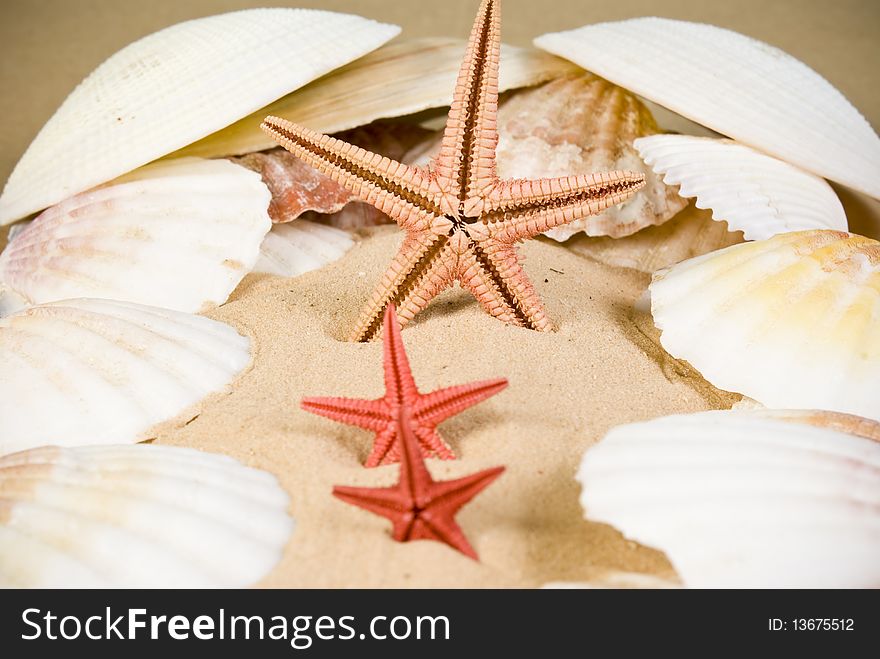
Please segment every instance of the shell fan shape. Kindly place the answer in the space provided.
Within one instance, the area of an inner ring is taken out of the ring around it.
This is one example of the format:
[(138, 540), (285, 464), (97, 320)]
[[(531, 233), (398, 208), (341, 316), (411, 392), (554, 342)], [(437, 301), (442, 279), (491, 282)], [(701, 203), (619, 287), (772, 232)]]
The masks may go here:
[(834, 429), (809, 425), (757, 412), (715, 411), (667, 417), (616, 427), (585, 454), (577, 477), (582, 486), (581, 501), (588, 519), (612, 525), (632, 539), (665, 552), (687, 587), (824, 587), (839, 588), (880, 587), (880, 443)]
[(880, 199), (880, 139), (865, 119), (835, 87), (803, 63), (777, 48), (729, 30), (705, 24), (651, 17), (590, 25), (564, 32), (545, 34), (534, 40), (536, 46), (570, 60), (592, 72), (711, 129), (826, 178), (839, 182)]
[(271, 224), (267, 210), (271, 195), (256, 173), (224, 160), (202, 160), (189, 158), (160, 162), (140, 169), (103, 187), (79, 194), (47, 210), (16, 235), (0, 257), (0, 280), (33, 304), (80, 297), (93, 297), (129, 301), (193, 313), (225, 302), (231, 291), (256, 263), (261, 243)]
[(189, 413), (191, 420), (200, 401), (210, 393), (221, 391), (250, 364), (250, 342), (228, 325), (202, 317), (117, 301), (79, 299), (31, 307), (0, 320), (0, 415), (4, 427), (0, 436), (0, 454), (51, 444), (66, 446), (131, 443), (151, 438), (150, 429), (157, 424)]
[(688, 260), (655, 274), (650, 287), (652, 313), (663, 347), (673, 356), (687, 361), (711, 383), (722, 389), (743, 394), (770, 408), (794, 408), (830, 410), (880, 420), (880, 243), (862, 236), (826, 230), (784, 233), (767, 240), (738, 245)]
[(682, 197), (696, 197), (697, 208), (713, 210), (713, 219), (726, 221), (731, 231), (742, 231), (747, 240), (761, 240), (783, 232), (818, 229), (848, 230), (844, 209), (832, 188), (821, 178), (735, 142), (679, 135), (656, 135), (635, 140), (634, 145), (644, 160), (659, 174), (663, 174), (665, 183), (678, 186)]
[(0, 198), (0, 223), (6, 224), (126, 173), (223, 128), (301, 86), (377, 48), (397, 34), (400, 28), (351, 15), (315, 10), (278, 8), (246, 10), (192, 20), (163, 29), (123, 48), (94, 70), (68, 97), (35, 138), (13, 172)]
[(279, 561), (295, 522), (287, 515), (288, 497), (271, 474), (244, 466), (228, 457), (182, 448), (144, 445), (65, 448), (45, 447), (0, 457), (0, 587), (242, 587), (256, 583)]

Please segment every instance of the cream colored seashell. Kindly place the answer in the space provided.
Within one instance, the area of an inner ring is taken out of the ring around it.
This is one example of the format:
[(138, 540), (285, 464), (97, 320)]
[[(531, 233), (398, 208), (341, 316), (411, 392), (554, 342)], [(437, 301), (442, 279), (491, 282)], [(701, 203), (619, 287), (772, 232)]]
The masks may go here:
[(294, 277), (319, 268), (340, 258), (353, 246), (354, 242), (350, 234), (346, 231), (304, 220), (298, 220), (290, 223), (276, 224), (266, 236), (260, 249), (260, 257), (253, 271), (288, 277)]
[(74, 445), (136, 442), (152, 438), (151, 429), (161, 422), (180, 419), (188, 420), (197, 415), (199, 402), (209, 394), (221, 391), (250, 364), (250, 342), (228, 325), (199, 316), (112, 300), (78, 299), (27, 308), (0, 320), (0, 417), (4, 426), (0, 435), (0, 455), (45, 444)]
[(545, 235), (562, 242), (577, 233), (618, 237), (629, 235), (646, 226), (660, 224), (684, 208), (686, 202), (642, 161), (632, 144), (634, 139), (660, 132), (647, 108), (632, 94), (590, 73), (581, 72), (537, 87), (516, 92), (500, 106), (497, 119), (499, 139), (496, 151), (498, 175), (505, 179), (525, 178), (536, 179), (613, 170), (637, 171), (645, 175), (646, 185), (628, 200), (596, 215), (580, 219), (549, 231)]
[(1, 281), (0, 282), (0, 319), (18, 311), (28, 306), (28, 301)]
[(704, 24), (660, 18), (641, 18), (586, 26), (570, 31), (543, 35), (534, 40), (535, 45), (570, 60), (615, 83), (725, 135), (812, 172), (880, 198), (880, 139), (865, 119), (836, 88), (805, 64), (772, 46), (728, 30)]
[(650, 287), (654, 322), (661, 331), (660, 343), (672, 356), (686, 360), (716, 387), (747, 396), (770, 408), (826, 409), (880, 420), (880, 242), (852, 234), (823, 230), (779, 234), (768, 240), (738, 245), (686, 261), (656, 274)]
[(732, 141), (677, 135), (655, 135), (635, 140), (634, 146), (646, 163), (669, 185), (680, 186), (679, 194), (684, 197), (696, 197), (697, 208), (712, 210), (714, 219), (726, 221), (731, 230), (742, 231), (747, 240), (766, 239), (778, 233), (814, 229), (830, 229), (846, 231), (848, 227), (845, 212), (836, 194), (825, 180), (779, 160)]
[(304, 9), (254, 9), (212, 16), (178, 24), (150, 35), (118, 51), (90, 74), (68, 97), (36, 137), (13, 171), (0, 199), (0, 223), (5, 224), (126, 173), (229, 125), (280, 97), (380, 46), (398, 33), (400, 28), (351, 15)]
[(763, 417), (784, 420), (795, 423), (800, 423), (833, 430), (874, 440), (880, 442), (880, 424), (876, 421), (855, 415), (845, 414), (823, 410), (806, 410), (755, 408), (750, 413), (757, 417)]
[(45, 447), (0, 457), (0, 587), (166, 587), (245, 587), (258, 581), (279, 561), (295, 523), (287, 513), (288, 496), (270, 473), (246, 467), (229, 457), (182, 448), (141, 444), (137, 446)]
[(726, 223), (713, 221), (709, 212), (700, 210), (691, 205), (670, 220), (658, 226), (651, 226), (623, 238), (576, 236), (566, 243), (566, 247), (583, 256), (610, 265), (634, 269), (649, 274), (685, 259), (697, 256), (742, 242), (742, 232), (729, 232)]
[(257, 174), (225, 160), (184, 159), (164, 161), (144, 167), (103, 187), (79, 194), (47, 210), (14, 237), (0, 257), (0, 279), (33, 304), (79, 297), (91, 297), (123, 300), (194, 313), (225, 302), (229, 294), (257, 261), (259, 247), (271, 225), (267, 210), (271, 195)]
[(632, 539), (665, 552), (687, 587), (880, 587), (880, 443), (861, 437), (751, 412), (714, 411), (668, 417), (614, 427), (605, 438), (586, 452), (577, 477), (582, 486), (581, 500), (587, 519), (610, 524)]
[[(245, 154), (278, 146), (258, 127), (266, 115), (274, 115), (328, 134), (364, 125), (380, 118), (397, 117), (450, 104), (466, 45), (465, 41), (446, 38), (398, 40), (255, 112), (251, 115), (182, 150), (180, 155), (211, 157)], [(536, 84), (579, 70), (571, 63), (539, 51), (503, 45), (501, 52), (499, 91)]]

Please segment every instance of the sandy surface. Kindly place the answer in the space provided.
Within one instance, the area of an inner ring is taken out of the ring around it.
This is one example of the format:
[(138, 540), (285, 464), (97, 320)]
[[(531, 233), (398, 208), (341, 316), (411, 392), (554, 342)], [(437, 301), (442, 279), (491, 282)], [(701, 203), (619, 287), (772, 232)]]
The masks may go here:
[(648, 275), (600, 264), (549, 241), (532, 241), (523, 247), (528, 269), (560, 330), (549, 334), (506, 326), (483, 313), (474, 300), (458, 288), (443, 295), (402, 333), (420, 391), (486, 378), (505, 375), (511, 384), (504, 392), (441, 425), (440, 430), (461, 460), (428, 462), (435, 478), (453, 478), (501, 463), (508, 471), (459, 513), (459, 521), (481, 558), (479, 564), (436, 542), (420, 541), (403, 544), (391, 541), (388, 521), (331, 497), (332, 485), (387, 485), (396, 481), (397, 465), (367, 470), (361, 466), (371, 444), (371, 433), (307, 414), (297, 407), (303, 395), (379, 396), (383, 393), (381, 343), (355, 344), (340, 341), (352, 325), (362, 303), (402, 237), (396, 227), (384, 227), (367, 234), (343, 260), (295, 279), (251, 274), (226, 304), (206, 315), (232, 324), (255, 341), (254, 368), (237, 380), (231, 394), (209, 398), (199, 416), (182, 428), (160, 429), (156, 442), (224, 453), (276, 474), (292, 498), (291, 511), (299, 524), (279, 565), (262, 583), (269, 586), (535, 586), (551, 581), (584, 580), (610, 569), (674, 576), (664, 555), (628, 541), (610, 527), (583, 521), (574, 474), (584, 451), (614, 425), (666, 414), (710, 409), (733, 402), (665, 358), (633, 318), (632, 305), (648, 284)]

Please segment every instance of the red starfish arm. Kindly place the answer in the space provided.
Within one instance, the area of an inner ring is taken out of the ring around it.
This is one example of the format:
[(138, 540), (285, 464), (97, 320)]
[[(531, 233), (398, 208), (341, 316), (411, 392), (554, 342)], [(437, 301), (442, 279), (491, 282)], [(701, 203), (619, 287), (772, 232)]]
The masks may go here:
[[(516, 254), (514, 245), (488, 239), (476, 244), (460, 278), (462, 286), (470, 290), (488, 313), (507, 323), (521, 326), (538, 331), (548, 331), (553, 329), (540, 298), (520, 265), (520, 257)], [(475, 230), (481, 225), (474, 225)]]
[(490, 193), (481, 220), (487, 224), (493, 237), (503, 242), (512, 242), (533, 237), (550, 229), (602, 211), (625, 200), (644, 185), (644, 175), (632, 172), (615, 171), (613, 172), (562, 177), (550, 179), (500, 181)]
[(394, 525), (396, 538), (399, 525), (406, 529), (411, 526), (414, 515), (412, 507), (412, 503), (404, 489), (399, 484), (385, 488), (368, 488), (345, 486), (334, 486), (333, 495), (341, 500), (391, 520)]
[(383, 312), (389, 304), (395, 304), (401, 324), (405, 324), (429, 304), (431, 299), (448, 286), (455, 274), (449, 270), (447, 257), (452, 247), (451, 242), (445, 234), (438, 235), (432, 232), (414, 232), (407, 234), (398, 253), (382, 277), (362, 311), (351, 337), (351, 341), (368, 341), (376, 336), (381, 325)]
[(371, 468), (397, 461), (398, 452), (396, 447), (397, 441), (397, 433), (396, 424), (389, 423), (389, 425), (376, 434), (371, 452), (364, 464), (365, 467)]
[(462, 507), (499, 477), (506, 469), (502, 466), (487, 469), (458, 479), (446, 481), (435, 481), (430, 484), (429, 492), (425, 501), (419, 502), (426, 511), (431, 511), (435, 516), (451, 518)]
[(495, 149), (498, 140), (496, 126), (498, 88), (498, 67), (500, 56), (500, 9), (498, 0), (483, 0), (474, 23), (457, 81), (440, 151), (433, 165), (437, 185), (443, 197), (443, 210), (450, 215), (466, 215), (470, 199), (481, 196), (495, 179)]
[(388, 215), (404, 228), (416, 227), (429, 228), (436, 217), (441, 215), (436, 191), (430, 191), (430, 179), (422, 169), (406, 165), (277, 117), (267, 116), (261, 125), (262, 129), (286, 149), (360, 198)]
[(337, 397), (306, 397), (301, 402), (301, 408), (309, 412), (347, 424), (378, 432), (388, 427), (393, 420), (384, 399), (372, 400)]
[(410, 406), (415, 402), (419, 395), (402, 339), (399, 320), (394, 302), (387, 304), (384, 314), (383, 325), (383, 357), (386, 398), (390, 404), (398, 406), (406, 405)]
[(478, 555), (455, 520), (450, 518), (441, 520), (435, 519), (431, 512), (424, 512), (415, 519), (409, 534), (409, 539), (414, 540), (421, 539), (439, 541), (446, 544), (474, 560), (479, 561)]
[(505, 378), (498, 378), (449, 387), (432, 392), (428, 394), (421, 395), (414, 409), (414, 413), (420, 425), (435, 425), (477, 404), (501, 391), (509, 384)]

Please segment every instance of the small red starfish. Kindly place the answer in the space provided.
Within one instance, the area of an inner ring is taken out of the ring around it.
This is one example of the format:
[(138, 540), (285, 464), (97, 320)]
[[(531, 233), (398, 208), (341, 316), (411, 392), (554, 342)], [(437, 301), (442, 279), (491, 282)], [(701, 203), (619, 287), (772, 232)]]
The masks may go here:
[(426, 457), (438, 457), (442, 459), (452, 459), (456, 456), (437, 432), (437, 425), (447, 419), (499, 392), (507, 386), (507, 379), (501, 378), (448, 387), (426, 394), (419, 393), (414, 380), (406, 354), (394, 305), (388, 305), (385, 312), (383, 346), (386, 395), (376, 400), (335, 397), (307, 397), (302, 400), (301, 407), (305, 410), (341, 422), (376, 432), (373, 448), (365, 463), (368, 468), (400, 460), (398, 424), (397, 419), (401, 410), (406, 410), (408, 421)]
[(335, 486), (332, 494), (340, 499), (391, 520), (393, 524), (392, 537), (399, 542), (424, 539), (442, 542), (475, 560), (480, 560), (454, 518), (459, 509), (490, 484), (505, 470), (502, 466), (492, 468), (451, 481), (436, 481), (431, 477), (410, 424), (409, 410), (402, 406), (397, 417), (397, 433), (402, 445), (399, 479), (397, 485), (380, 488), (367, 488)]

